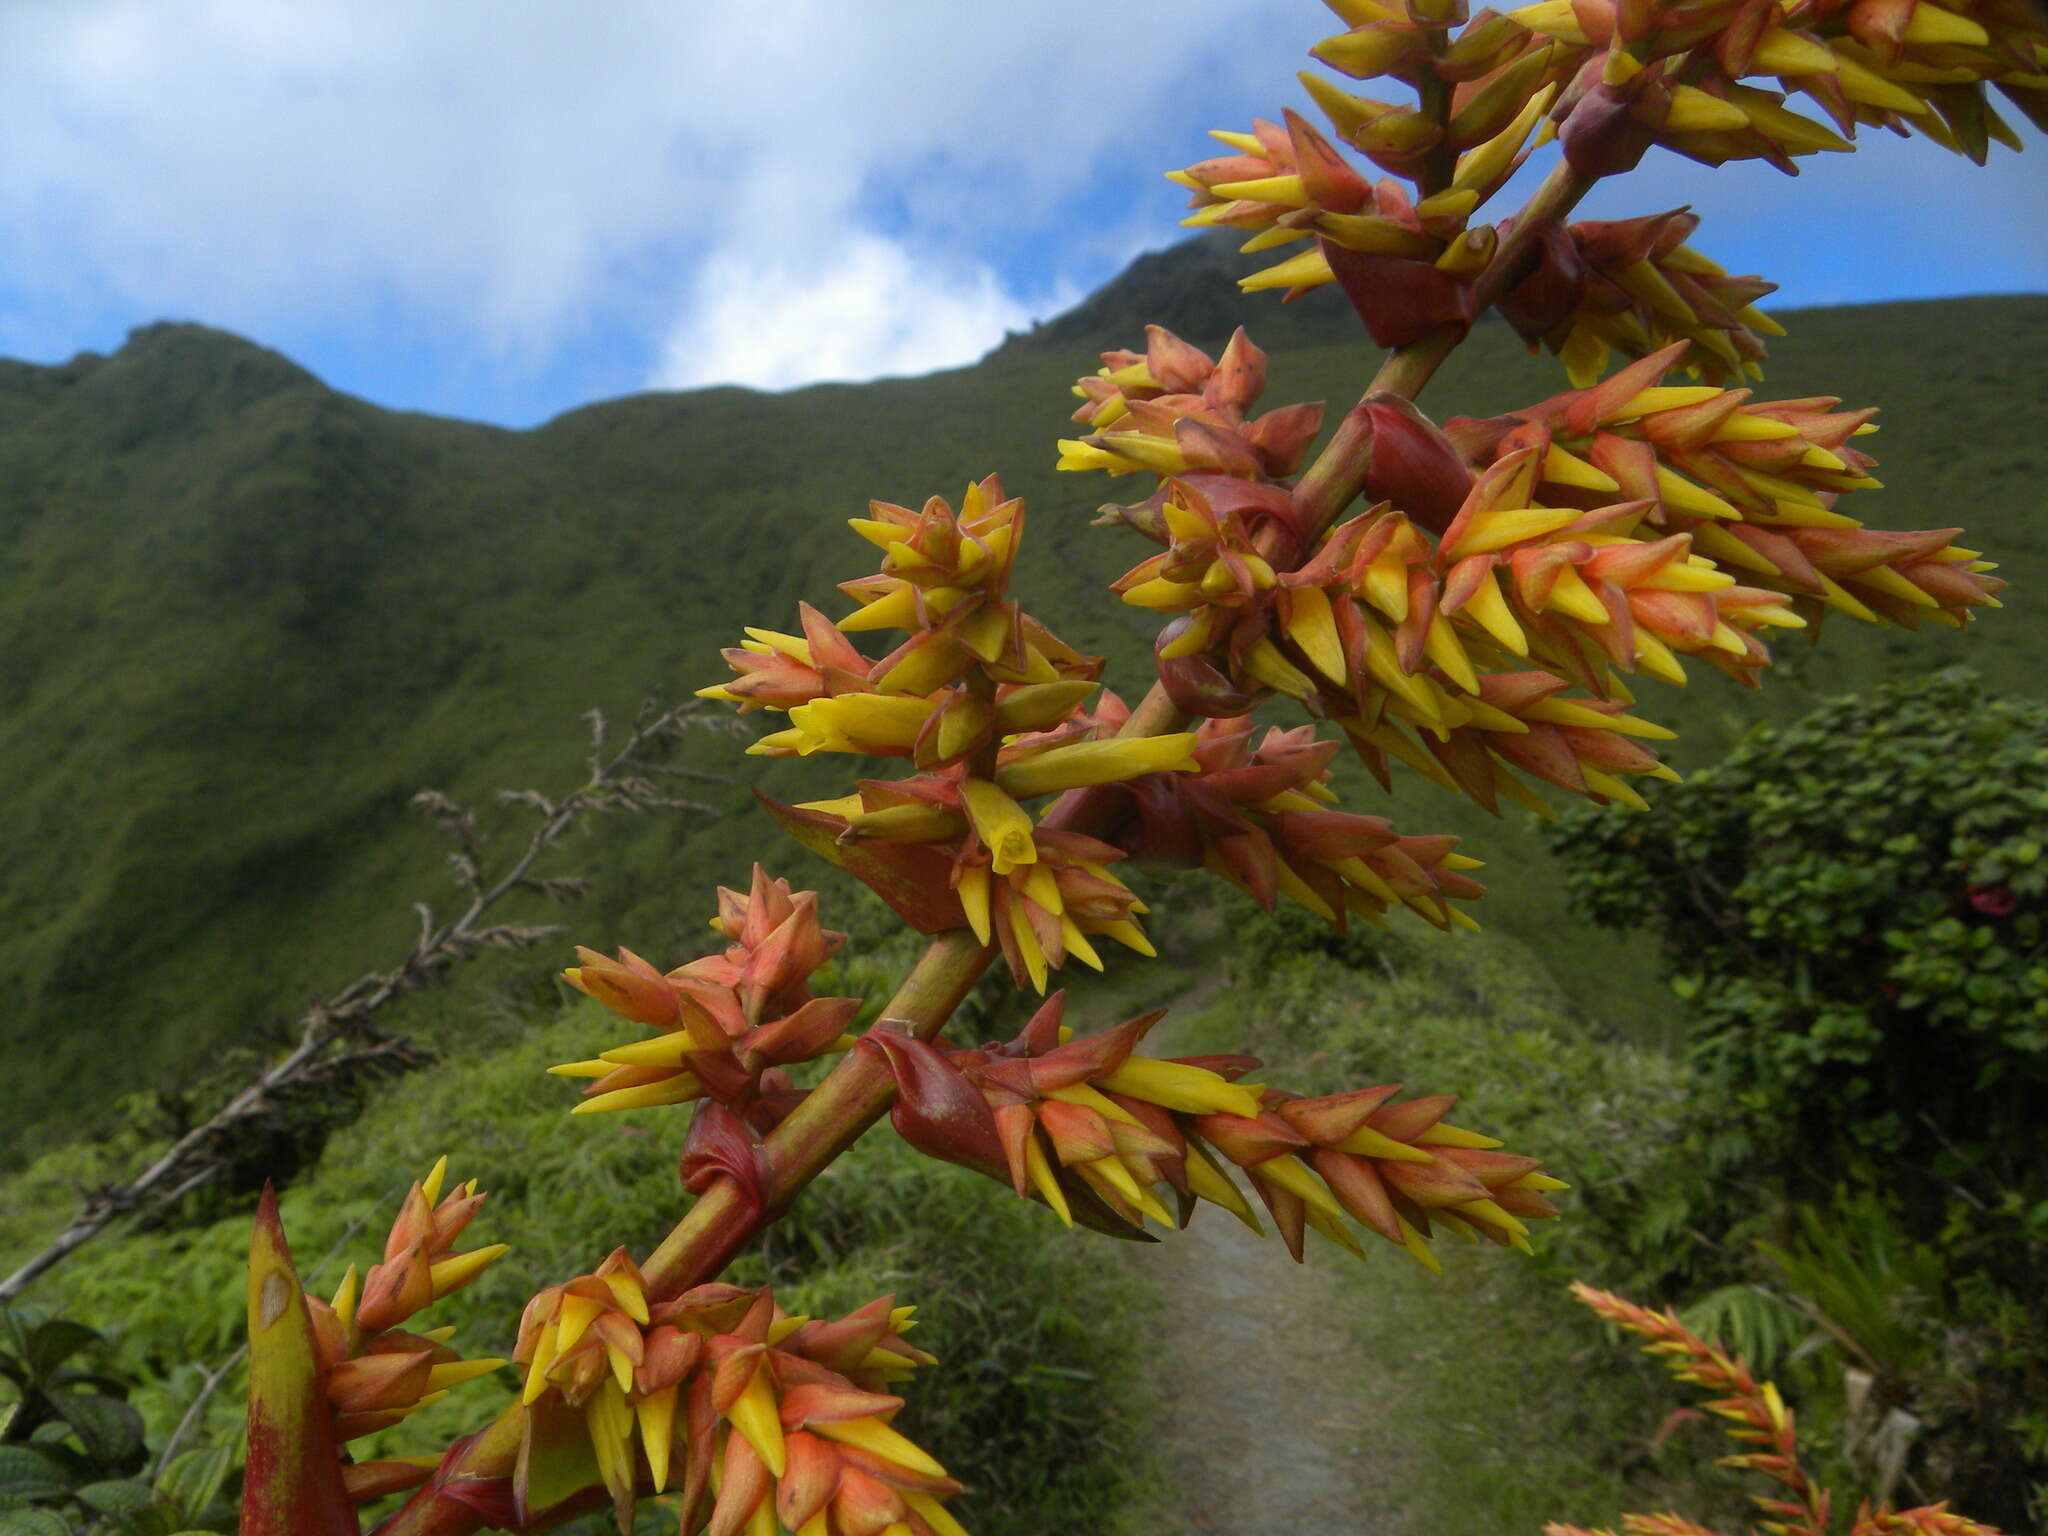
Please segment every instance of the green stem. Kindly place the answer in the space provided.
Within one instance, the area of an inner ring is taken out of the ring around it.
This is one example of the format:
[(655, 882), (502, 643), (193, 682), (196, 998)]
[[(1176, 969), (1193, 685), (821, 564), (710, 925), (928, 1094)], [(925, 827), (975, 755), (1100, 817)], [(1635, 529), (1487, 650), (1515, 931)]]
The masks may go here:
[[(1311, 548), (1363, 488), (1370, 463), (1370, 430), (1361, 407), (1375, 395), (1393, 394), (1414, 400), (1467, 334), (1467, 328), (1453, 323), (1387, 355), (1362, 397), (1296, 484), (1294, 495), (1302, 537)], [(1568, 213), (1594, 184), (1561, 161), (1538, 187), (1516, 217), (1513, 226), (1475, 282), (1475, 313), (1482, 314), (1524, 277), (1542, 227)]]
[[(1449, 82), (1430, 68), (1416, 84), (1419, 108), (1433, 120), (1447, 134), (1452, 113), (1453, 92)], [(1440, 141), (1426, 153), (1419, 180), (1419, 191), (1424, 198), (1450, 187), (1455, 174), (1457, 155), (1448, 142)], [(1430, 32), (1432, 52), (1441, 53), (1448, 34), (1439, 27)]]
[[(1474, 282), (1474, 316), (1482, 315), (1525, 276), (1543, 226), (1567, 215), (1593, 186), (1596, 178), (1583, 176), (1561, 160), (1550, 172), (1515, 217), (1513, 227), (1500, 242), (1491, 261)], [(1386, 392), (1414, 399), (1466, 334), (1464, 327), (1450, 325), (1390, 354), (1376, 374), (1366, 393)]]
[(1573, 170), (1567, 162), (1560, 159), (1515, 217), (1514, 226), (1500, 243), (1493, 258), (1477, 280), (1475, 312), (1481, 314), (1527, 274), (1527, 265), (1544, 224), (1566, 217), (1599, 179)]
[[(887, 1111), (894, 1097), (894, 1081), (886, 1066), (869, 1053), (848, 1054), (763, 1142), (771, 1174), (764, 1204), (756, 1209), (732, 1179), (722, 1178), (704, 1193), (641, 1267), (651, 1298), (665, 1299), (715, 1277), (758, 1229), (784, 1211), (804, 1187)], [(995, 949), (982, 947), (967, 930), (954, 930), (934, 940), (883, 1010), (883, 1018), (911, 1023), (920, 1039), (933, 1038), (994, 958)]]
[[(1292, 497), (1304, 550), (1313, 550), (1316, 542), (1361, 491), (1370, 465), (1371, 426), (1362, 400), (1341, 421), (1327, 444), (1297, 481)], [(1366, 396), (1382, 389), (1378, 376)], [(1284, 537), (1275, 533), (1274, 542)]]

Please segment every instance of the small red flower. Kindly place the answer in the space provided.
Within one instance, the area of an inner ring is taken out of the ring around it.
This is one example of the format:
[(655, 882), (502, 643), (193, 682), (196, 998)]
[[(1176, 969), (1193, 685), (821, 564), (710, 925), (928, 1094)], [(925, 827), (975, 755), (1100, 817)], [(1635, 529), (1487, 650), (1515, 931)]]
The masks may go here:
[(2001, 883), (1993, 885), (1975, 885), (1968, 887), (1966, 894), (1970, 906), (1979, 912), (1991, 917), (2004, 917), (2009, 915), (2018, 907), (2019, 899), (2008, 885)]

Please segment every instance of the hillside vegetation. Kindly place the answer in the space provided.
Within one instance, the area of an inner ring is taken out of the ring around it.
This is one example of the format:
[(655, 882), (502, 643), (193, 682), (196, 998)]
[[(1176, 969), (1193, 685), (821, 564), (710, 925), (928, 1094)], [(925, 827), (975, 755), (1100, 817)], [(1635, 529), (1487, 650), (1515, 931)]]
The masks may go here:
[[(1099, 476), (1055, 476), (1053, 445), (1093, 345), (1142, 340), (1141, 319), (1164, 313), (1212, 344), (1233, 313), (1279, 339), (1267, 400), (1351, 400), (1371, 365), (1355, 343), (1319, 347), (1317, 314), (1235, 302), (1213, 248), (1196, 244), (1139, 266), (1070, 317), (1012, 341), (979, 366), (924, 378), (765, 395), (732, 388), (633, 397), (577, 410), (527, 433), (380, 409), (337, 393), (277, 354), (194, 324), (144, 327), (114, 356), (0, 366), (0, 752), (8, 770), (0, 821), (0, 981), (11, 1001), (0, 1040), (0, 1159), (90, 1127), (121, 1093), (183, 1083), (199, 1061), (221, 1063), (308, 996), (400, 954), (415, 924), (408, 902), (437, 894), (441, 848), (405, 803), (423, 785), (480, 798), (498, 786), (568, 782), (583, 745), (577, 716), (594, 705), (624, 716), (647, 694), (674, 696), (721, 675), (716, 653), (745, 623), (788, 624), (799, 596), (840, 611), (831, 583), (862, 570), (861, 550), (840, 525), (871, 496), (912, 503), (995, 469), (1031, 503), (1031, 530), (1013, 588), (1080, 647), (1143, 656), (1151, 617), (1109, 601), (1101, 586), (1146, 552), (1127, 535), (1088, 526), (1094, 507), (1124, 490)], [(1880, 472), (1891, 488), (1864, 515), (1892, 527), (1962, 524), (2015, 582), (2014, 603), (1962, 636), (1832, 628), (1819, 654), (1785, 646), (1786, 677), (1756, 700), (1702, 681), (1688, 700), (1646, 697), (1645, 711), (1685, 727), (1678, 764), (1707, 762), (1755, 718), (1796, 714), (1814, 694), (1965, 661), (2001, 690), (2042, 691), (2029, 598), (2048, 568), (2038, 489), (2048, 464), (2048, 297), (1891, 305), (1793, 314), (1766, 389), (1775, 396), (1830, 392), (1885, 406)], [(695, 945), (707, 886), (739, 879), (753, 856), (816, 879), (759, 817), (622, 824), (599, 834), (604, 867), (625, 872), (574, 919), (576, 936), (666, 956)], [(1491, 865), (1490, 924), (1571, 959), (1552, 968), (1576, 1006), (1654, 1035), (1643, 954), (1567, 927), (1555, 879), (1534, 837), (1410, 782), (1392, 812), (1405, 828), (1465, 832)], [(1555, 391), (1558, 371), (1492, 326), (1456, 356), (1423, 403), (1441, 414), (1491, 414)], [(739, 762), (729, 739), (707, 738), (684, 761), (734, 775), (712, 798), (737, 813), (753, 785), (788, 794), (807, 783), (804, 766)]]

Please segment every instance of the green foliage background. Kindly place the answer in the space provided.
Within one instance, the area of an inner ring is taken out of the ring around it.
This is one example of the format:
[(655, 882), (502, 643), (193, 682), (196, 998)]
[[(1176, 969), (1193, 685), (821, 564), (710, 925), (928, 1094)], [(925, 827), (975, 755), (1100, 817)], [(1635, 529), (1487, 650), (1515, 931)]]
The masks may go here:
[(1828, 701), (1790, 726), (1757, 728), (1723, 763), (1657, 795), (1650, 816), (1574, 812), (1557, 831), (1575, 904), (1601, 923), (1657, 937), (1673, 987), (1688, 1001), (1690, 1223), (1724, 1246), (1674, 1255), (1673, 1282), (1755, 1277), (1739, 1255), (1753, 1244), (1772, 1276), (1887, 1401), (1908, 1405), (1922, 1422), (1919, 1452), (1949, 1486), (1970, 1488), (1973, 1510), (2005, 1526), (2022, 1526), (2048, 1506), (2048, 1283), (2048, 1136), (2039, 1111), (2048, 1087), (2048, 873), (2041, 846), (2048, 815), (2048, 705), (1994, 694), (1962, 668)]
[[(1014, 590), (1077, 646), (1122, 657), (1111, 684), (1140, 691), (1151, 621), (1102, 591), (1144, 548), (1088, 521), (1099, 501), (1136, 498), (1134, 483), (1052, 473), (1073, 377), (1159, 316), (1213, 347), (1239, 312), (1210, 244), (1142, 264), (1075, 314), (952, 374), (767, 396), (730, 388), (605, 402), (523, 433), (378, 409), (335, 393), (276, 354), (198, 326), (150, 326), (112, 357), (0, 367), (0, 751), (12, 771), (0, 818), (0, 979), (12, 1001), (0, 1053), (0, 1258), (32, 1251), (88, 1189), (162, 1141), (181, 1110), (138, 1095), (191, 1092), (187, 1114), (272, 1049), (279, 1019), (410, 943), (413, 899), (445, 898), (440, 842), (405, 806), (426, 785), (479, 801), (499, 787), (574, 783), (587, 707), (622, 715), (720, 676), (716, 653), (745, 623), (788, 624), (800, 597), (839, 612), (832, 582), (862, 572), (865, 549), (840, 524), (872, 495), (913, 504), (997, 468), (1033, 510)], [(1410, 778), (1392, 803), (1346, 766), (1346, 797), (1412, 831), (1457, 831), (1488, 861), (1487, 937), (1473, 944), (1408, 935), (1340, 944), (1172, 889), (1156, 925), (1202, 927), (1218, 942), (1110, 976), (1093, 1005), (1120, 1018), (1227, 964), (1262, 988), (1260, 1010), (1211, 1017), (1217, 1048), (1269, 1049), (1305, 1092), (1406, 1074), (1412, 1089), (1466, 1092), (1480, 1124), (1540, 1152), (1577, 1186), (1573, 1218), (1536, 1271), (1471, 1270), (1457, 1296), (1375, 1281), (1365, 1344), (1389, 1360), (1417, 1333), (1439, 1340), (1405, 1378), (1458, 1377), (1467, 1393), (1415, 1431), (1415, 1484), (1445, 1530), (1607, 1519), (1644, 1480), (1708, 1518), (1687, 1453), (1646, 1467), (1628, 1445), (1662, 1390), (1602, 1369), (1545, 1283), (1575, 1268), (1621, 1283), (1672, 1273), (1688, 1246), (1687, 1084), (1668, 1051), (1683, 1025), (1649, 942), (1600, 932), (1565, 912), (1562, 867), (1528, 819), (1499, 822)], [(1090, 1240), (1047, 1243), (1051, 1221), (954, 1171), (922, 1169), (882, 1136), (826, 1180), (754, 1263), (802, 1308), (848, 1306), (888, 1289), (920, 1302), (943, 1367), (918, 1386), (919, 1432), (976, 1482), (976, 1531), (1082, 1527), (1135, 1475), (1129, 1321), (1144, 1304)], [(1822, 649), (1784, 644), (1772, 688), (1746, 697), (1705, 675), (1683, 696), (1645, 689), (1641, 712), (1679, 726), (1678, 767), (1712, 763), (1756, 720), (1794, 723), (1824, 695), (1968, 660), (1995, 694), (2042, 697), (2028, 596), (2048, 573), (2039, 488), (2048, 460), (2048, 298), (2001, 298), (1791, 314), (1765, 396), (1835, 393), (1884, 405), (1880, 493), (1857, 511), (1878, 526), (1964, 525), (2015, 582), (2017, 602), (1961, 635), (1830, 626)], [(498, 1351), (534, 1278), (583, 1270), (614, 1242), (644, 1249), (674, 1213), (673, 1119), (654, 1112), (565, 1126), (562, 1085), (539, 1073), (612, 1037), (529, 957), (483, 960), (395, 1021), (445, 1060), (376, 1097), (285, 1198), (293, 1243), (310, 1266), (361, 1218), (368, 1249), (405, 1180), (447, 1149), (494, 1190), (489, 1232), (516, 1256), (449, 1309), (469, 1353)], [(754, 857), (828, 892), (828, 920), (874, 942), (885, 926), (748, 812), (751, 787), (797, 799), (834, 781), (832, 765), (744, 761), (724, 736), (691, 742), (682, 761), (732, 778), (707, 792), (724, 816), (615, 822), (589, 831), (551, 866), (604, 874), (572, 935), (671, 962), (699, 951), (711, 885), (740, 882)], [(119, 1320), (118, 1359), (147, 1379), (134, 1398), (159, 1437), (238, 1335), (245, 1212), (196, 1201), (179, 1222), (92, 1247), (44, 1282), (50, 1299), (97, 1323)], [(1279, 337), (1266, 403), (1354, 397), (1371, 360), (1317, 307), (1248, 310), (1253, 337)], [(1422, 403), (1436, 414), (1490, 414), (1556, 391), (1556, 370), (1489, 326), (1454, 358)], [(1599, 1383), (1491, 1442), (1531, 1368)], [(898, 945), (845, 964), (838, 987), (879, 999), (909, 953)], [(464, 1427), (460, 1393), (403, 1446)], [(214, 1401), (212, 1436), (233, 1437), (233, 1384)], [(1513, 1364), (1487, 1310), (1516, 1317)], [(486, 824), (523, 837), (518, 812), (485, 811)]]
[[(1126, 657), (1112, 684), (1139, 688), (1147, 617), (1106, 598), (1102, 584), (1144, 553), (1128, 535), (1087, 526), (1094, 507), (1132, 485), (1050, 470), (1087, 344), (1133, 343), (1179, 269), (1168, 264), (1083, 340), (1021, 342), (974, 368), (918, 379), (762, 395), (734, 388), (635, 397), (577, 410), (528, 433), (382, 410), (334, 393), (278, 355), (197, 326), (151, 326), (110, 357), (0, 368), (0, 759), (10, 766), (0, 830), (0, 986), (13, 1003), (0, 1053), (0, 1156), (88, 1126), (124, 1092), (177, 1085), (409, 939), (411, 899), (438, 895), (439, 846), (404, 806), (425, 785), (476, 798), (500, 787), (566, 781), (581, 749), (578, 715), (594, 704), (625, 715), (647, 694), (675, 695), (722, 673), (714, 653), (746, 623), (788, 623), (799, 596), (833, 606), (832, 582), (861, 571), (862, 546), (838, 526), (871, 496), (915, 503), (997, 468), (1033, 508), (1015, 590), (1077, 645)], [(2048, 300), (2012, 298), (1804, 312), (1775, 351), (1772, 393), (1839, 392), (1886, 407), (1872, 522), (1897, 526), (1964, 523), (2021, 584), (2048, 565), (2036, 509), (2048, 415)], [(2038, 694), (2030, 615), (2018, 605), (1966, 634), (1877, 632), (1842, 623), (1810, 660), (1788, 644), (1776, 689), (1740, 702), (1710, 678), (1645, 707), (1684, 726), (1680, 766), (1709, 762), (1754, 718), (1797, 715), (1811, 694), (1967, 659), (1996, 691)], [(617, 873), (578, 927), (662, 955), (695, 943), (695, 891), (764, 853), (791, 862), (755, 817), (715, 825), (641, 824), (607, 831), (599, 856)], [(1411, 780), (1395, 813), (1407, 827), (1476, 833), (1492, 868), (1491, 925), (1536, 942), (1557, 933), (1555, 879), (1525, 822), (1498, 825)], [(1488, 414), (1554, 391), (1556, 370), (1489, 326), (1455, 356), (1423, 401), (1437, 413)], [(1560, 981), (1579, 1004), (1614, 1017), (1645, 1009), (1641, 952), (1583, 937)], [(1352, 341), (1276, 353), (1267, 401), (1352, 399), (1370, 361)], [(748, 766), (736, 776), (786, 794), (814, 781), (802, 766)], [(703, 743), (695, 764), (736, 772), (724, 742)], [(1249, 310), (1255, 339), (1274, 307)]]

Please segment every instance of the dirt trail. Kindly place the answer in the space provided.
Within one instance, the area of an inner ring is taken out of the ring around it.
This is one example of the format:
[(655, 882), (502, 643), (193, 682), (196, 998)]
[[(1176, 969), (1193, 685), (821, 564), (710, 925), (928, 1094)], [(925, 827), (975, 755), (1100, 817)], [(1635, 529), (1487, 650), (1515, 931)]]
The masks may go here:
[(1385, 1502), (1391, 1479), (1371, 1440), (1372, 1409), (1360, 1390), (1365, 1374), (1347, 1320), (1344, 1290), (1318, 1265), (1295, 1266), (1276, 1237), (1256, 1238), (1224, 1211), (1204, 1207), (1186, 1231), (1128, 1254), (1134, 1267), (1158, 1287), (1161, 1299), (1153, 1381), (1158, 1400), (1155, 1446), (1167, 1487), (1137, 1529), (1163, 1536), (1398, 1536), (1408, 1528), (1402, 1511)]
[(1128, 1528), (1151, 1536), (1400, 1536), (1410, 1528), (1403, 1510), (1389, 1503), (1395, 1449), (1384, 1442), (1363, 1389), (1368, 1375), (1348, 1317), (1361, 1302), (1316, 1262), (1294, 1264), (1268, 1222), (1262, 1239), (1220, 1209), (1204, 1205), (1186, 1230), (1155, 1244), (1125, 1249), (1128, 1262), (1160, 1295), (1151, 1374), (1157, 1412), (1154, 1442), (1164, 1486), (1160, 1496)]

